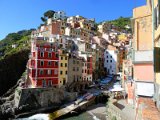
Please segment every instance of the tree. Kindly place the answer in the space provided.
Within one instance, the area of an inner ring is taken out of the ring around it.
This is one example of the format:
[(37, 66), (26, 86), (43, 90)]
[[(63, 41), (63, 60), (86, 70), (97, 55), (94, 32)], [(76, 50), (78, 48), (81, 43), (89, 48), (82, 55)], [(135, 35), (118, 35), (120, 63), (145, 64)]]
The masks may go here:
[(45, 12), (44, 15), (45, 19), (47, 17), (48, 18), (52, 18), (54, 16), (55, 12), (56, 11), (50, 10), (49, 10)]
[(54, 16), (55, 12), (56, 11), (50, 10), (46, 11), (43, 15), (43, 17), (41, 17), (41, 20), (46, 24), (48, 18), (52, 18)]

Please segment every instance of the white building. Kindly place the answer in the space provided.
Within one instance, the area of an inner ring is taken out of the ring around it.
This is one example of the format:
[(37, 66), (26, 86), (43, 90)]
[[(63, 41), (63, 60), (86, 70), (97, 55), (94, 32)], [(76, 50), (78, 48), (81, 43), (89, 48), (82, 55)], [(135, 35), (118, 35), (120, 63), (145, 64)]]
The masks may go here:
[(105, 50), (104, 55), (104, 67), (105, 67), (107, 72), (110, 74), (117, 74), (118, 72), (118, 61), (117, 63), (118, 59), (118, 54), (117, 50)]
[(53, 17), (54, 20), (60, 19), (63, 20), (66, 18), (67, 18), (66, 15), (67, 14), (63, 11), (59, 11), (55, 13)]

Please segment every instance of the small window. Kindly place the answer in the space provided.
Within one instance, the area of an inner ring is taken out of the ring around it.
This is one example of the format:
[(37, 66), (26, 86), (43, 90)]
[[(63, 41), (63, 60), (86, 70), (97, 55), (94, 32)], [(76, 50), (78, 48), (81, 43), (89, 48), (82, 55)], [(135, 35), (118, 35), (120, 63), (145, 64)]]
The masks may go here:
[(52, 85), (52, 80), (48, 80), (48, 86), (51, 87)]
[(61, 76), (63, 73), (63, 71), (60, 71)]
[(44, 61), (40, 61), (40, 66), (44, 66)]
[(44, 52), (41, 52), (40, 55), (40, 57), (44, 57)]
[(87, 73), (88, 75), (89, 73), (89, 69)]
[(45, 87), (46, 87), (46, 80), (42, 80), (42, 86)]
[(55, 66), (59, 65), (58, 64), (57, 60), (55, 63)]
[(79, 61), (77, 61), (77, 64), (79, 64)]
[(112, 56), (109, 57), (112, 58)]
[(51, 58), (52, 58), (52, 53), (48, 53), (48, 57)]
[(52, 62), (50, 61), (48, 61), (48, 66), (51, 66), (52, 64)]
[(66, 70), (66, 74), (67, 76), (67, 72)]
[(112, 63), (112, 60), (109, 61)]
[(75, 71), (75, 67), (73, 67), (73, 71)]
[(39, 74), (42, 75), (43, 75), (43, 70), (40, 70)]
[(65, 57), (65, 60), (67, 60), (67, 57)]
[(65, 63), (65, 67), (67, 67), (67, 63)]
[(52, 73), (52, 70), (48, 70), (47, 73), (49, 75), (53, 74)]
[(58, 74), (58, 70), (54, 70), (54, 74), (57, 75)]
[(58, 56), (60, 55), (56, 54), (56, 58), (60, 57)]
[(108, 64), (108, 59), (107, 62)]
[(77, 66), (77, 71), (79, 71), (79, 68)]
[(61, 67), (63, 67), (63, 63), (61, 63)]
[(63, 57), (61, 57), (61, 60), (63, 60)]

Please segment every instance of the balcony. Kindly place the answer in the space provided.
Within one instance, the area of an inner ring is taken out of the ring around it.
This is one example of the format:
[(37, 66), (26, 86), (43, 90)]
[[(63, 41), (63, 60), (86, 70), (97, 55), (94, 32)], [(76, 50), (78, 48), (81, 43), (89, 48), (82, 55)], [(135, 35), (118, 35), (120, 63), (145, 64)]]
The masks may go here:
[(153, 51), (151, 50), (149, 51), (133, 51), (133, 63), (152, 63), (153, 61)]

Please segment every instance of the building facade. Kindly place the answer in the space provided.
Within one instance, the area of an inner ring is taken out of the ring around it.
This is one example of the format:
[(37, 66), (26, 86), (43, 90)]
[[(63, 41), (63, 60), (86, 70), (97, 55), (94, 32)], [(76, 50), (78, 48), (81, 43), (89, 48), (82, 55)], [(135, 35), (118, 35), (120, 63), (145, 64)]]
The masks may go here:
[(32, 40), (31, 47), (31, 53), (30, 58), (28, 62), (28, 74), (29, 76), (27, 82), (27, 86), (32, 87), (58, 87), (58, 77), (59, 55), (58, 51), (57, 46), (53, 45), (53, 44), (48, 42), (44, 42), (44, 37), (40, 37), (38, 38), (34, 38), (34, 40)]
[(105, 67), (108, 74), (113, 74), (114, 75), (118, 73), (118, 52), (116, 48), (117, 47), (111, 46), (110, 47), (109, 46), (107, 50), (105, 50), (104, 55), (104, 67)]

